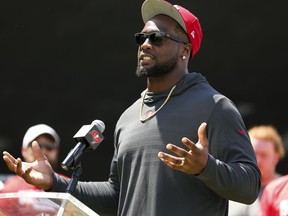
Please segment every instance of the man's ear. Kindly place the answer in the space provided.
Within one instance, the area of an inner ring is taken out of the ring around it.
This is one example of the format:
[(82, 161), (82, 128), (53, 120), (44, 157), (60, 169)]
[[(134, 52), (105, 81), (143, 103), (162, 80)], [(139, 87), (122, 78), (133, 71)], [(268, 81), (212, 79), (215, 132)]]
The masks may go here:
[(184, 45), (184, 49), (182, 55), (182, 56), (186, 56), (188, 60), (189, 58), (190, 60), (192, 53), (192, 47), (191, 43), (188, 43)]

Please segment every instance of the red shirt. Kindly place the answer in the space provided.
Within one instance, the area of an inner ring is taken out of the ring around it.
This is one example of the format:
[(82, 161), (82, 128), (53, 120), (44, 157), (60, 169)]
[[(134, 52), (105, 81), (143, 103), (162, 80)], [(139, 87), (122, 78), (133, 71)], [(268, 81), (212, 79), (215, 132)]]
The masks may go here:
[(43, 191), (43, 190), (33, 185), (26, 183), (26, 181), (24, 179), (17, 175), (16, 175), (9, 178), (4, 182), (4, 186), (2, 190), (0, 190), (1, 193), (6, 193), (22, 191), (31, 190), (39, 190)]
[(263, 216), (288, 216), (288, 175), (286, 175), (274, 180), (267, 185), (264, 190), (262, 195), (260, 207), (260, 215)]
[[(59, 207), (53, 202), (48, 200), (48, 201), (43, 202), (43, 199), (28, 198), (22, 199), (24, 198), (19, 199), (11, 198), (0, 199), (0, 215), (11, 216), (22, 216), (41, 215), (38, 213), (42, 211), (50, 214), (47, 215), (53, 215), (57, 211)], [(17, 175), (11, 177), (4, 182), (4, 186), (0, 193), (5, 193), (22, 192), (26, 193), (33, 192), (43, 192), (44, 190), (33, 185), (27, 183), (24, 179)]]

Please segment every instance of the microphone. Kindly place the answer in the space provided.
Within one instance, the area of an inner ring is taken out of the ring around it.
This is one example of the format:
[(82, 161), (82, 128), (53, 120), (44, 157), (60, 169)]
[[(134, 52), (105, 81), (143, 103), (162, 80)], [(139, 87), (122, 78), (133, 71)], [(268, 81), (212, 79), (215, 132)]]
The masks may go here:
[(105, 137), (101, 134), (104, 132), (105, 128), (105, 124), (100, 120), (95, 120), (89, 125), (83, 125), (78, 132), (74, 135), (73, 139), (77, 142), (76, 146), (72, 149), (70, 151), (62, 163), (61, 166), (66, 171), (74, 169), (78, 163), (83, 153), (88, 151), (92, 151), (96, 149), (103, 140), (104, 138)]

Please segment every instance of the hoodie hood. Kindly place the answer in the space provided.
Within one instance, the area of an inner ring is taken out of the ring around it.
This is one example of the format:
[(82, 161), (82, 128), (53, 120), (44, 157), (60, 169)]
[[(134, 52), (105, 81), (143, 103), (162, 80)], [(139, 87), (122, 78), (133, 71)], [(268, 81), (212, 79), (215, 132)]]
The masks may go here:
[[(172, 93), (171, 97), (178, 95), (182, 93), (187, 89), (190, 88), (199, 83), (207, 83), (208, 85), (208, 82), (205, 77), (200, 74), (200, 73), (193, 72), (185, 75), (176, 85), (176, 87)], [(169, 89), (168, 91), (154, 92), (147, 92), (145, 97), (144, 102), (146, 104), (153, 103), (164, 98), (166, 98), (170, 91)], [(141, 94), (141, 96), (142, 98), (145, 92), (144, 90)]]

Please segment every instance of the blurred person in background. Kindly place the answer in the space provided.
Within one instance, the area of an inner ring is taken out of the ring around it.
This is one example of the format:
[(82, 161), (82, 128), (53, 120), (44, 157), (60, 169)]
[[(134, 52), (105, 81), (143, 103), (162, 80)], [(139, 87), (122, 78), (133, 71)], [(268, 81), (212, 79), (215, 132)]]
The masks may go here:
[(279, 161), (285, 156), (285, 152), (281, 136), (275, 127), (271, 125), (256, 125), (258, 126), (251, 127), (248, 131), (251, 141), (253, 147), (256, 155), (257, 161), (258, 166), (261, 172), (261, 187), (259, 195), (257, 199), (254, 203), (250, 205), (246, 205), (238, 202), (229, 201), (229, 216), (254, 216), (258, 214), (262, 193), (266, 185), (273, 180), (281, 177), (281, 174), (276, 171), (276, 167)]
[[(47, 158), (53, 169), (58, 170), (59, 160), (58, 162), (59, 156), (59, 152), (60, 138), (57, 132), (51, 127), (45, 124), (38, 124), (29, 128), (26, 132), (23, 138), (21, 153), (25, 162), (31, 162), (36, 161), (32, 149), (32, 143), (35, 139), (39, 144), (42, 152)], [(26, 183), (24, 179), (16, 175), (7, 179), (4, 183), (2, 190), (0, 190), (1, 193), (13, 192), (29, 190), (39, 190), (44, 191), (37, 187), (30, 184)]]
[[(59, 152), (60, 138), (57, 132), (51, 127), (45, 124), (38, 124), (28, 128), (23, 138), (22, 147), (21, 151), (24, 161), (29, 162), (35, 161), (35, 159), (32, 148), (32, 141), (37, 141), (38, 142), (42, 152), (45, 156), (53, 168), (53, 169), (58, 170), (59, 160)], [(39, 209), (54, 212), (59, 208), (53, 203), (49, 202), (44, 202), (35, 198), (33, 199), (23, 198), (19, 198), (17, 202), (9, 199), (1, 200), (0, 205), (0, 214), (9, 215), (23, 215), (27, 216), (32, 214), (36, 215)], [(27, 183), (24, 179), (17, 175), (15, 175), (5, 180), (0, 193), (25, 192), (23, 193), (38, 192), (44, 192), (43, 189)], [(58, 174), (67, 178), (69, 178), (62, 174)], [(26, 209), (29, 208), (29, 211)]]
[(285, 175), (270, 182), (265, 188), (262, 194), (262, 196), (260, 204), (260, 211), (259, 216), (288, 216), (288, 174)]

